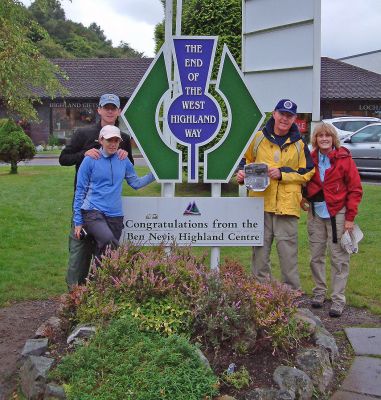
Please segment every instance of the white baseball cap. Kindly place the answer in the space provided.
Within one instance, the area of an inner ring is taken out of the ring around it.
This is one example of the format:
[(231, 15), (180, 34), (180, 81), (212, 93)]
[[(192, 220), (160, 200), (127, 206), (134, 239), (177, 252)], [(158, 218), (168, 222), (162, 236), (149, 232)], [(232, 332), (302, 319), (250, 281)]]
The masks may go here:
[(110, 139), (111, 138), (116, 137), (122, 140), (121, 135), (120, 129), (118, 127), (111, 125), (105, 125), (100, 131), (99, 136), (99, 140), (103, 139), (102, 138), (106, 139)]

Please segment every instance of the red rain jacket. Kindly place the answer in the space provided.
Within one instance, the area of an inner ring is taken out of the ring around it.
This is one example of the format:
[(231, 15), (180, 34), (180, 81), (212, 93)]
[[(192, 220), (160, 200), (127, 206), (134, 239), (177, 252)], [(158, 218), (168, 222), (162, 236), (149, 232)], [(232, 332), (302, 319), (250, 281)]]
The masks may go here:
[(353, 221), (358, 212), (358, 206), (362, 198), (362, 189), (361, 180), (356, 166), (348, 149), (343, 146), (338, 149), (333, 149), (328, 155), (331, 165), (325, 172), (324, 182), (321, 181), (318, 165), (318, 152), (315, 148), (311, 154), (315, 167), (315, 173), (312, 178), (307, 184), (307, 198), (311, 200), (317, 194), (322, 190), (324, 194), (324, 199), (326, 202), (328, 211), (331, 217), (334, 217), (345, 205), (346, 209), (345, 218), (348, 221)]

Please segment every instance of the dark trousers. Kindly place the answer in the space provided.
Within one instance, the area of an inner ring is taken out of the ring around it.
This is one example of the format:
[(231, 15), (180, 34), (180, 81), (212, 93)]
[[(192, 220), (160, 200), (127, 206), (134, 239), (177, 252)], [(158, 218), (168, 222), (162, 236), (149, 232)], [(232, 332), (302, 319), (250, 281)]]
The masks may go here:
[(89, 272), (92, 256), (95, 250), (95, 243), (92, 237), (88, 236), (82, 240), (77, 239), (74, 234), (74, 227), (72, 227), (70, 232), (69, 239), (69, 256), (67, 273), (66, 278), (66, 282), (70, 290), (75, 284), (84, 285)]
[(94, 238), (96, 245), (94, 256), (95, 256), (97, 265), (101, 258), (101, 255), (105, 252), (107, 245), (114, 249), (118, 247), (123, 227), (123, 217), (107, 217), (102, 212), (95, 210), (82, 210), (82, 212), (84, 223), (84, 227), (89, 235)]

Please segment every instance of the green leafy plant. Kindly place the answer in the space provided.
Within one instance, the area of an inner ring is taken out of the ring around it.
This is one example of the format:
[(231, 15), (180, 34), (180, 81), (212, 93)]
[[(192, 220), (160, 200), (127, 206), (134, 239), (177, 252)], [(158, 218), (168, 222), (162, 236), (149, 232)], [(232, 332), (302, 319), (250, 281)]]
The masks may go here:
[(11, 164), (10, 174), (17, 174), (17, 164), (21, 161), (33, 158), (35, 154), (35, 148), (32, 141), (25, 133), (21, 127), (16, 124), (11, 118), (0, 126), (0, 161)]
[(139, 322), (127, 314), (123, 318), (113, 321), (107, 329), (103, 330), (85, 347), (81, 348), (75, 353), (64, 358), (52, 374), (52, 378), (63, 383), (68, 399), (97, 400), (105, 399), (112, 400), (149, 400), (156, 399), (197, 400), (210, 398), (218, 393), (218, 379), (209, 368), (203, 365), (193, 346), (188, 343), (186, 339), (177, 336), (165, 337), (157, 333), (140, 331)]
[(245, 367), (246, 366), (242, 366), (239, 370), (232, 372), (228, 373), (226, 370), (221, 376), (222, 381), (223, 381), (226, 385), (234, 387), (234, 388), (239, 390), (249, 386), (251, 381), (251, 379), (249, 373)]
[(177, 304), (169, 298), (165, 298), (159, 299), (151, 298), (140, 306), (130, 307), (130, 311), (132, 316), (140, 321), (140, 329), (147, 331), (154, 331), (163, 333), (165, 335), (170, 335), (176, 333), (189, 334), (189, 329), (191, 324), (192, 318), (190, 310), (187, 307)]

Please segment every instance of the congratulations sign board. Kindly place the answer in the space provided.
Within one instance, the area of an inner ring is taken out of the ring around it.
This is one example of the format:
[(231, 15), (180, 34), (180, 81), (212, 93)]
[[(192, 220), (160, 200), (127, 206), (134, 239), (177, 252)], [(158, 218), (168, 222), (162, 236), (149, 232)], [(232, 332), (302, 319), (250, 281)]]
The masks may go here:
[(263, 198), (207, 198), (203, 197), (163, 198), (159, 197), (153, 198), (145, 198), (123, 197), (124, 216), (124, 228), (122, 240), (128, 240), (139, 245), (155, 245), (175, 243), (181, 245), (208, 246), (263, 246)]

